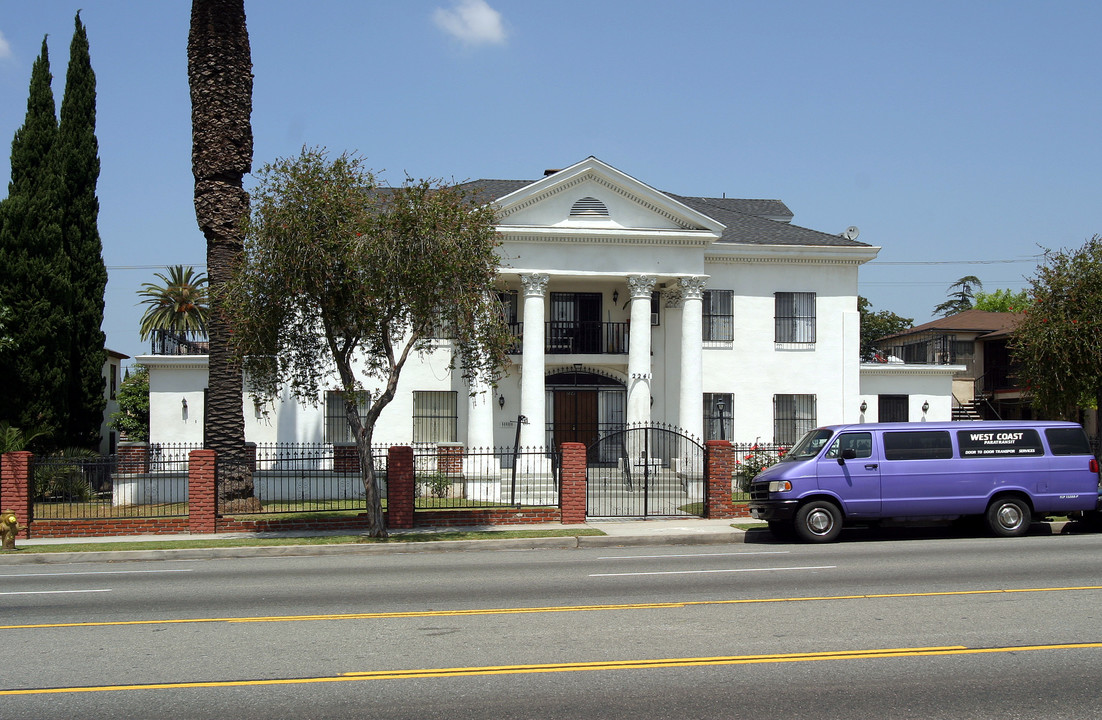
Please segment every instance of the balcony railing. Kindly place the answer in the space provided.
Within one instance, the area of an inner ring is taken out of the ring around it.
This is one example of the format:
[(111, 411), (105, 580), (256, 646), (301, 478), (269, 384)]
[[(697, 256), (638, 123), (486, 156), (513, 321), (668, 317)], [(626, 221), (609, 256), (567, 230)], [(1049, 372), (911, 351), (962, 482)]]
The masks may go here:
[(209, 341), (205, 339), (193, 339), (184, 335), (165, 330), (154, 330), (152, 334), (152, 342), (151, 355), (209, 355)]
[[(624, 354), (628, 353), (629, 323), (624, 322), (576, 321), (551, 321), (545, 323), (545, 354)], [(515, 340), (512, 351), (515, 355), (522, 352), (523, 323), (514, 323), (509, 326)]]

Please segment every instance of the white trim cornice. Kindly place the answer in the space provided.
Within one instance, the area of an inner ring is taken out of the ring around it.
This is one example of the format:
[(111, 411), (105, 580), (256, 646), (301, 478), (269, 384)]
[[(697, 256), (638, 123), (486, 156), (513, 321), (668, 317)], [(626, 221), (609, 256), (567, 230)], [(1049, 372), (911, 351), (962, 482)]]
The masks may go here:
[(209, 355), (142, 355), (134, 358), (136, 363), (149, 368), (194, 369), (207, 369), (209, 365)]

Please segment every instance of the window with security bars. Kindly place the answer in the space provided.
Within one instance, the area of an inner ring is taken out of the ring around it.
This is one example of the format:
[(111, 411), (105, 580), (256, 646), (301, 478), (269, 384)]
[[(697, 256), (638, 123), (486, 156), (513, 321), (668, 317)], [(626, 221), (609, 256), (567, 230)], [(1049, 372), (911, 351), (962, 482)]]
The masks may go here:
[[(323, 441), (328, 443), (351, 442), (355, 441), (348, 423), (345, 406), (345, 393), (341, 391), (327, 391), (325, 399), (325, 420)], [(354, 393), (358, 413), (362, 422), (366, 420), (366, 416), (370, 406), (370, 396), (365, 390)]]
[(731, 413), (733, 401), (731, 393), (704, 393), (703, 407), (704, 411), (704, 428), (705, 440), (732, 440), (732, 432)]
[(773, 402), (774, 420), (774, 442), (779, 445), (786, 446), (791, 446), (805, 434), (816, 427), (816, 396), (812, 394), (779, 394), (774, 396)]
[(457, 391), (413, 391), (413, 439), (414, 443), (457, 442)]
[(733, 290), (705, 290), (703, 295), (702, 312), (702, 340), (707, 341), (733, 341)]
[(816, 342), (816, 292), (776, 292), (775, 297), (775, 343), (797, 343), (810, 344)]

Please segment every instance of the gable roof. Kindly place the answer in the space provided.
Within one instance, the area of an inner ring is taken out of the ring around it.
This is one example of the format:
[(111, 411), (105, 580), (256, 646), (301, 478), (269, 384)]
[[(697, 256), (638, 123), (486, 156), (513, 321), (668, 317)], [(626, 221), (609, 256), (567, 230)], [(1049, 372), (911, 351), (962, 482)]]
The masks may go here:
[(1001, 334), (1008, 334), (1018, 322), (1018, 317), (1016, 313), (1006, 312), (994, 312), (971, 309), (956, 314), (934, 320), (898, 333), (879, 339), (884, 340), (929, 332), (974, 332), (981, 333), (980, 337)]
[[(781, 200), (698, 197), (682, 196), (667, 192), (654, 191), (724, 226), (716, 243), (727, 244), (871, 248), (869, 244), (846, 238), (840, 235), (822, 232), (791, 224), (792, 212)], [(548, 171), (544, 178), (533, 180), (480, 179), (461, 184), (471, 191), (476, 201), (487, 203), (502, 199), (531, 185), (544, 182), (558, 172)], [(589, 161), (605, 165), (591, 156), (588, 160), (570, 167), (576, 167)]]

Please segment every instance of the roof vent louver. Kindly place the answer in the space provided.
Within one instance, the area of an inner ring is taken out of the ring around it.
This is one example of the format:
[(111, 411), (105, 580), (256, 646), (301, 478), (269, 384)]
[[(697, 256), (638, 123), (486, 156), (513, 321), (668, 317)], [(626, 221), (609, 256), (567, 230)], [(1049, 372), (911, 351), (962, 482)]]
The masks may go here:
[(575, 202), (571, 209), (570, 214), (573, 217), (609, 217), (609, 211), (603, 202), (593, 197), (584, 197)]

